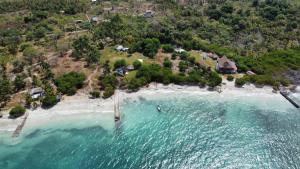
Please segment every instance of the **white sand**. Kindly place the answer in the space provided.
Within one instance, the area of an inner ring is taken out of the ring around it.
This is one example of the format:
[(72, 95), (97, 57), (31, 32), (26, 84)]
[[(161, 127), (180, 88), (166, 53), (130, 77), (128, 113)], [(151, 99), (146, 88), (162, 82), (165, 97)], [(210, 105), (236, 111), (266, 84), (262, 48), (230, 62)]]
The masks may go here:
[[(149, 96), (155, 98), (160, 95), (167, 95), (168, 93), (177, 92), (199, 94), (208, 94), (212, 93), (216, 94), (216, 91), (209, 91), (204, 88), (200, 88), (196, 86), (188, 86), (170, 85), (166, 86), (159, 84), (151, 83), (148, 88), (143, 88), (139, 91), (134, 93), (127, 93), (124, 91), (117, 91), (116, 98), (113, 97), (105, 100), (103, 99), (90, 99), (84, 94), (79, 94), (69, 97), (64, 97), (64, 100), (59, 103), (51, 109), (45, 109), (39, 108), (35, 110), (29, 110), (29, 115), (24, 128), (26, 130), (39, 128), (39, 126), (56, 125), (69, 126), (65, 124), (72, 124), (72, 127), (77, 127), (92, 125), (90, 126), (99, 125), (106, 129), (110, 129), (114, 128), (114, 103), (119, 100), (121, 102), (127, 99), (136, 99), (142, 96)], [(279, 94), (274, 94), (271, 87), (257, 88), (253, 85), (246, 85), (242, 88), (238, 88), (234, 87), (234, 82), (228, 82), (227, 80), (223, 80), (226, 84), (222, 84), (222, 93), (220, 93), (220, 97), (226, 97), (236, 95), (267, 95), (280, 97)], [(14, 120), (10, 119), (6, 115), (0, 119), (0, 134), (3, 133), (13, 132), (17, 126), (21, 123), (22, 117)]]

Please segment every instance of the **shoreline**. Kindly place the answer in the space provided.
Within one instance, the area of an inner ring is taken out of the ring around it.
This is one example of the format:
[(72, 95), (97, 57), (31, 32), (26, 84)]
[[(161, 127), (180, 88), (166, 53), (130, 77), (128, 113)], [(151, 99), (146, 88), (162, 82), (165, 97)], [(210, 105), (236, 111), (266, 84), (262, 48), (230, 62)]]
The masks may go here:
[[(223, 84), (221, 88), (222, 92), (212, 91), (208, 90), (208, 88), (200, 88), (197, 86), (182, 86), (173, 84), (167, 85), (152, 83), (147, 87), (143, 87), (139, 91), (130, 93), (123, 91), (116, 91), (115, 95), (107, 99), (90, 99), (87, 94), (80, 92), (73, 96), (65, 96), (63, 100), (53, 107), (49, 109), (43, 109), (39, 107), (35, 110), (27, 110), (29, 115), (23, 131), (20, 136), (30, 131), (43, 127), (48, 126), (51, 128), (53, 125), (62, 127), (72, 126), (72, 128), (80, 128), (98, 125), (107, 130), (113, 130), (115, 126), (114, 117), (114, 106), (117, 99), (121, 104), (129, 100), (139, 99), (144, 97), (156, 99), (160, 97), (164, 97), (168, 94), (176, 94), (179, 92), (182, 96), (182, 93), (189, 95), (215, 95), (223, 99), (229, 96), (234, 96), (238, 97), (243, 96), (273, 97), (275, 96), (284, 99), (279, 93), (274, 93), (273, 88), (269, 86), (258, 88), (251, 84), (245, 86), (240, 88), (234, 86), (234, 82), (226, 81), (226, 84)], [(23, 116), (16, 119), (9, 119), (7, 114), (0, 118), (0, 135), (2, 134), (7, 135), (12, 134), (17, 127), (23, 120)]]

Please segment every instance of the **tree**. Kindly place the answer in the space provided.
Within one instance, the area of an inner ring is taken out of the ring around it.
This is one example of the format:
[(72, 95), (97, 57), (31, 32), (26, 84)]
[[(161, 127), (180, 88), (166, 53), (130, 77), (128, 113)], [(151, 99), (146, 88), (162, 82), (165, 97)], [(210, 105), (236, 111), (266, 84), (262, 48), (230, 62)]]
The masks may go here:
[(42, 107), (47, 108), (51, 107), (57, 104), (57, 100), (56, 96), (52, 94), (47, 94), (46, 92), (46, 96), (42, 99)]
[(215, 87), (221, 84), (222, 83), (222, 79), (219, 75), (219, 74), (215, 72), (211, 72), (208, 78), (208, 85), (211, 87)]
[(89, 65), (95, 63), (97, 63), (99, 60), (101, 55), (99, 51), (94, 47), (91, 47), (89, 51), (88, 51), (86, 56), (86, 60), (88, 64)]
[(33, 61), (35, 59), (40, 55), (42, 54), (36, 49), (32, 47), (26, 47), (28, 48), (24, 49), (23, 54), (25, 58), (25, 60), (31, 64)]
[(16, 106), (10, 110), (9, 114), (11, 118), (16, 118), (21, 116), (24, 115), (25, 111), (26, 113), (26, 109), (22, 106), (18, 105)]
[(18, 91), (24, 88), (25, 88), (26, 84), (24, 80), (24, 78), (19, 75), (17, 75), (13, 83), (14, 85), (15, 91)]
[(173, 67), (172, 66), (172, 62), (168, 59), (170, 58), (165, 58), (163, 63), (164, 67), (169, 68)]
[(239, 78), (235, 80), (235, 84), (236, 86), (241, 87), (246, 84), (246, 80), (243, 78)]
[(125, 67), (127, 64), (125, 60), (126, 59), (119, 59), (121, 60), (117, 60), (114, 64), (114, 69), (121, 68), (121, 67)]
[(74, 55), (73, 55), (76, 59), (80, 59), (82, 57), (87, 53), (90, 48), (89, 40), (87, 36), (82, 36), (84, 37), (80, 37), (73, 42), (72, 45), (75, 51), (74, 50)]
[(84, 74), (83, 73), (71, 72), (69, 73), (67, 73), (61, 76), (56, 79), (55, 78), (55, 82), (58, 88), (58, 91), (62, 92), (64, 94), (70, 95), (74, 95), (76, 92), (76, 90), (82, 87), (85, 79), (86, 78)]
[(174, 47), (169, 44), (165, 44), (167, 45), (162, 45), (162, 48), (165, 53), (173, 53), (174, 51)]
[(179, 64), (179, 69), (182, 73), (183, 72), (188, 68), (188, 63), (185, 61), (180, 61)]
[(231, 14), (233, 11), (234, 10), (232, 6), (228, 4), (226, 4), (222, 6), (221, 9), (222, 12)]
[(4, 77), (0, 77), (0, 107), (7, 102), (10, 97), (11, 92), (12, 88), (9, 80)]
[(142, 64), (139, 60), (135, 60), (133, 63), (134, 68), (135, 70), (139, 69), (142, 65)]

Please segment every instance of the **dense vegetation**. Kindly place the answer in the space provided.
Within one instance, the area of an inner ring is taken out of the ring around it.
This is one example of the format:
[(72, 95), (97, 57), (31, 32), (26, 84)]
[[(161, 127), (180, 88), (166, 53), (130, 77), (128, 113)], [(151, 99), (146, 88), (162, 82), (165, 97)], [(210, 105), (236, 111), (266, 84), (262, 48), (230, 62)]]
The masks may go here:
[(26, 109), (23, 107), (19, 105), (16, 106), (10, 110), (9, 114), (11, 118), (16, 118), (21, 116), (24, 115), (25, 111), (26, 113)]
[[(43, 107), (51, 107), (57, 103), (56, 96), (60, 92), (69, 95), (75, 94), (77, 89), (82, 87), (86, 76), (97, 66), (101, 71), (97, 73), (99, 88), (104, 91), (100, 94), (97, 88), (90, 94), (95, 97), (101, 95), (105, 98), (110, 97), (118, 87), (134, 91), (151, 82), (185, 84), (215, 87), (222, 82), (220, 75), (216, 72), (213, 64), (203, 65), (198, 57), (200, 52), (211, 52), (221, 56), (225, 55), (236, 62), (239, 74), (253, 71), (256, 75), (248, 75), (236, 80), (236, 85), (241, 86), (248, 82), (253, 83), (259, 86), (266, 85), (279, 86), (297, 82), (296, 78), (300, 73), (300, 28), (300, 8), (298, 0), (213, 0), (209, 1), (205, 0), (198, 1), (190, 0), (145, 0), (137, 1), (113, 0), (99, 1), (95, 3), (83, 0), (0, 0), (0, 107), (10, 100), (12, 94), (17, 94), (26, 89), (41, 87), (45, 90), (45, 96), (40, 100)], [(120, 78), (114, 71), (118, 68), (125, 68), (129, 65), (133, 65), (135, 70)], [(83, 62), (85, 66), (78, 73), (73, 72), (74, 66), (64, 66), (65, 62), (71, 62), (78, 66)], [(128, 52), (118, 52), (110, 50), (119, 44), (129, 48)], [(146, 18), (142, 15), (145, 9), (151, 9), (155, 12), (154, 17)], [(57, 65), (52, 62), (64, 58), (67, 51), (71, 53), (72, 60), (65, 59)], [(174, 52), (179, 46), (187, 52)], [(285, 75), (290, 72), (296, 72), (294, 77)], [(230, 81), (235, 79), (231, 76), (227, 76)], [(100, 20), (92, 21), (93, 16)], [(143, 64), (138, 58), (146, 60)], [(28, 103), (34, 102), (27, 97)], [(58, 67), (65, 67), (61, 72)], [(191, 54), (196, 50), (198, 54)]]
[(55, 82), (58, 88), (58, 91), (62, 92), (64, 94), (70, 95), (74, 95), (76, 93), (77, 89), (80, 89), (83, 85), (83, 83), (85, 79), (85, 75), (81, 73), (71, 72), (69, 73), (67, 73), (61, 76), (56, 79), (55, 78)]

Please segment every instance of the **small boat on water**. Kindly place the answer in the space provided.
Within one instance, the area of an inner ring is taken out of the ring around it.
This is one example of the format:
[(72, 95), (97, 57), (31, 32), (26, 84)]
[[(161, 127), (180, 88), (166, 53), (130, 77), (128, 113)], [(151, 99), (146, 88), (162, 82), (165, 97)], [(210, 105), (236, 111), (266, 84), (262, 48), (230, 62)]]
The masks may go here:
[(160, 105), (157, 105), (157, 111), (160, 112), (161, 112), (161, 108)]

